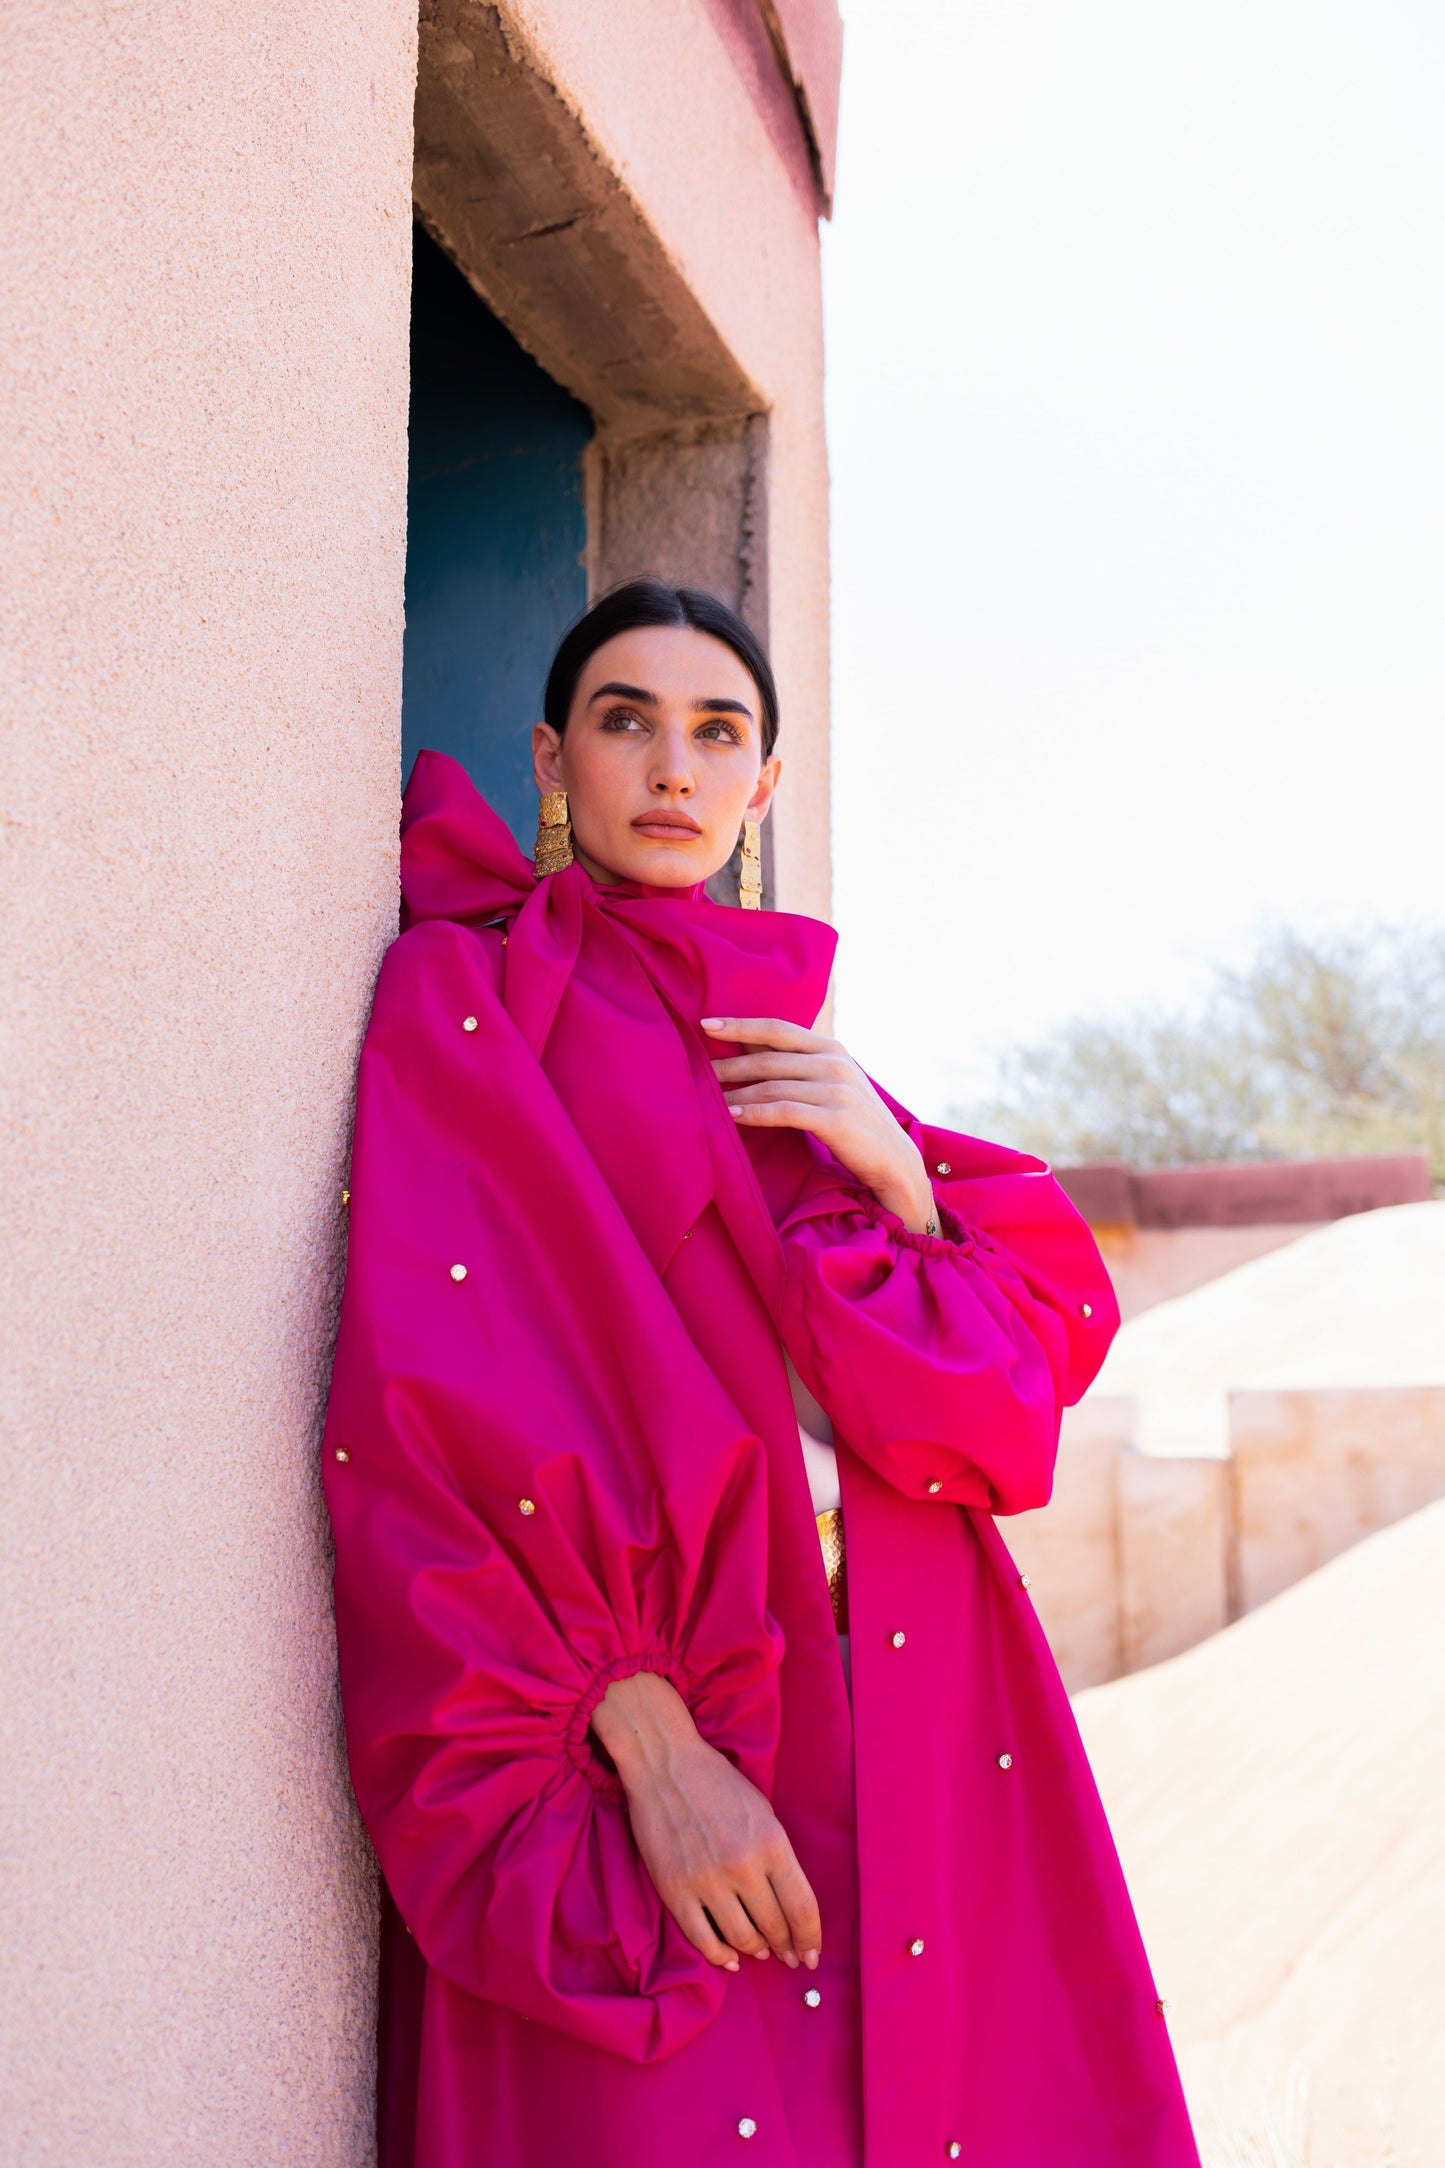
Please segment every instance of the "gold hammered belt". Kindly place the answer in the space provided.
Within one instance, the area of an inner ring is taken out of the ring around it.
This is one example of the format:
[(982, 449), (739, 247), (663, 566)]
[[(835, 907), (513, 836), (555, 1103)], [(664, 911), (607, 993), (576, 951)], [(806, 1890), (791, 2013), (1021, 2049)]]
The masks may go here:
[(816, 1515), (816, 1522), (828, 1584), (836, 1630), (841, 1634), (848, 1632), (847, 1570), (842, 1509), (835, 1508)]

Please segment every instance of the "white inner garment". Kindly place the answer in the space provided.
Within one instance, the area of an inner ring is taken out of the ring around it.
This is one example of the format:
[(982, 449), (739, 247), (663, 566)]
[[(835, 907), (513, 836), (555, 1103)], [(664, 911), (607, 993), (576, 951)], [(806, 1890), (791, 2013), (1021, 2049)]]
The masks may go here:
[(841, 1498), (831, 1421), (801, 1379), (791, 1360), (785, 1353), (785, 1358), (809, 1488), (815, 1515), (841, 1507)]

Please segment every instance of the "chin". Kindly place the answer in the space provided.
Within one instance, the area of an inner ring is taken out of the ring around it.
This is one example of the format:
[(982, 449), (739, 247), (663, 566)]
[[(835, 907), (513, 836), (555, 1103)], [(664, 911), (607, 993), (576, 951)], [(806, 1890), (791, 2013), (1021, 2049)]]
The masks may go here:
[(678, 888), (689, 887), (708, 878), (713, 870), (702, 840), (698, 838), (687, 844), (660, 843), (650, 839), (634, 839), (632, 846), (626, 853), (626, 865), (621, 877), (653, 886)]
[(687, 888), (707, 879), (712, 869), (703, 863), (687, 863), (670, 854), (659, 862), (655, 859), (628, 877), (654, 887)]

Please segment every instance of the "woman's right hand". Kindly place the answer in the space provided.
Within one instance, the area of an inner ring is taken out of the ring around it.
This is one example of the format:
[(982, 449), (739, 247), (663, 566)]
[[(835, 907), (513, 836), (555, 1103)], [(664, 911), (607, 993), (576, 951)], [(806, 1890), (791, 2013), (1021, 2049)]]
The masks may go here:
[(592, 1717), (592, 1729), (617, 1768), (626, 1793), (634, 1839), (662, 1902), (697, 1949), (713, 1964), (736, 1973), (741, 1953), (765, 1959), (771, 1950), (791, 1966), (816, 1967), (822, 1945), (818, 1903), (780, 1823), (763, 1795), (720, 1753), (702, 1739), (682, 1698), (665, 1678), (648, 1672), (612, 1683)]

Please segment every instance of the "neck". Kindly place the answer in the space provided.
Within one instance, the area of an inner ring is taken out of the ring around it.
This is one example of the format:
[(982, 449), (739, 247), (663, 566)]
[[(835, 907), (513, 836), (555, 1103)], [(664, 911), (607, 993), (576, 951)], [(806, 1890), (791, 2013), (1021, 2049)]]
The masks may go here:
[(623, 878), (603, 866), (589, 855), (578, 848), (574, 838), (573, 847), (573, 855), (596, 885), (607, 887), (615, 886)]

